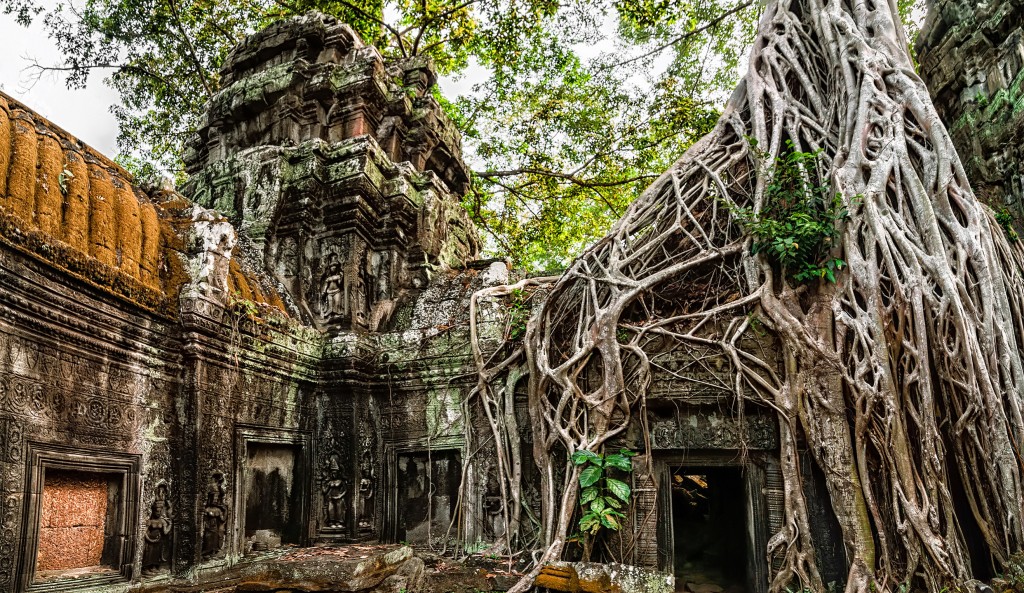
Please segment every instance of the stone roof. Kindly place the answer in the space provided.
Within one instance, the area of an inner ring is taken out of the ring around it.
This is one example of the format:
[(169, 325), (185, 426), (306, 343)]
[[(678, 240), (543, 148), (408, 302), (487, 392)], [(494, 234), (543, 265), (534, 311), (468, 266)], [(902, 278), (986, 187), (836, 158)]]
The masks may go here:
[[(155, 191), (148, 193), (138, 186), (124, 168), (13, 98), (0, 91), (0, 241), (55, 266), (87, 282), (125, 298), (142, 307), (174, 316), (177, 308), (177, 293), (189, 279), (186, 269), (189, 256), (188, 236), (193, 204), (175, 192)], [(229, 277), (229, 288), (262, 303), (283, 307), (279, 295), (236, 262)]]

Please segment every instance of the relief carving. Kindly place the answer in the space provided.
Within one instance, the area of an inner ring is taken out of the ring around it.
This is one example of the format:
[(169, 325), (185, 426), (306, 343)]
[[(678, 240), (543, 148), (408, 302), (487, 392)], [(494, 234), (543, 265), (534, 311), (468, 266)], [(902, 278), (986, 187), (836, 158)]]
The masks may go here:
[(337, 253), (332, 251), (327, 254), (320, 282), (320, 309), (322, 317), (329, 322), (339, 320), (345, 317), (348, 313), (346, 288), (344, 274), (343, 262)]
[(376, 473), (373, 461), (373, 438), (367, 433), (360, 439), (360, 477), (357, 507), (358, 526), (360, 530), (372, 530), (375, 524), (375, 507)]
[(225, 303), (228, 296), (228, 275), (231, 253), (237, 242), (237, 236), (233, 227), (226, 219), (215, 211), (195, 205), (192, 212), (192, 239), (190, 265), (191, 286), (200, 295)]
[(145, 574), (152, 574), (170, 566), (171, 554), (172, 509), (168, 493), (168, 486), (164, 483), (157, 486), (154, 500), (151, 506), (150, 516), (146, 524), (146, 531), (144, 537), (144, 548), (142, 562), (142, 569)]
[(348, 488), (336, 456), (332, 456), (330, 464), (330, 473), (323, 486), (323, 491), (325, 514), (325, 527), (333, 529), (344, 529), (346, 521), (346, 516)]
[(202, 558), (206, 560), (217, 556), (223, 548), (226, 526), (228, 509), (225, 503), (225, 477), (222, 471), (217, 470), (212, 473), (211, 480), (207, 487), (206, 498), (203, 515)]

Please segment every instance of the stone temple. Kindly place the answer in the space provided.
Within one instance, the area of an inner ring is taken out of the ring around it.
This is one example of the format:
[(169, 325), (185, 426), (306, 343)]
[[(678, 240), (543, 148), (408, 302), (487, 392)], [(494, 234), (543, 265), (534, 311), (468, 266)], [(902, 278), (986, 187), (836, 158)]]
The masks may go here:
[[(0, 591), (173, 591), (234, 590), (246, 573), (288, 552), (325, 544), (411, 544), (418, 547), (481, 549), (503, 535), (501, 500), (490, 442), (469, 442), (466, 435), (486, 419), (468, 400), (477, 381), (470, 345), (469, 302), (474, 291), (515, 279), (504, 261), (479, 259), (479, 240), (460, 203), (471, 182), (458, 133), (431, 92), (436, 75), (425, 61), (387, 62), (343, 24), (319, 14), (278, 22), (233, 49), (221, 72), (222, 84), (185, 156), (190, 181), (179, 191), (135, 185), (125, 170), (11, 98), (0, 93)], [(697, 573), (714, 574), (727, 592), (767, 590), (767, 541), (783, 519), (775, 415), (750, 405), (739, 415), (731, 382), (708, 358), (676, 353), (658, 360), (648, 398), (649, 434), (635, 427), (621, 444), (650, 456), (654, 471), (632, 475), (635, 497), (626, 522), (639, 538), (627, 554), (629, 563), (675, 574), (681, 586)], [(832, 524), (823, 482), (807, 452), (802, 462), (824, 582), (843, 580), (847, 563), (836, 525)], [(528, 506), (537, 496), (525, 386), (515, 400)], [(483, 304), (480, 330), (486, 340), (501, 340), (509, 309), (497, 301)], [(296, 576), (292, 584), (244, 590), (321, 591)], [(382, 579), (358, 579), (346, 591), (374, 589)], [(410, 578), (392, 589), (414, 591)]]

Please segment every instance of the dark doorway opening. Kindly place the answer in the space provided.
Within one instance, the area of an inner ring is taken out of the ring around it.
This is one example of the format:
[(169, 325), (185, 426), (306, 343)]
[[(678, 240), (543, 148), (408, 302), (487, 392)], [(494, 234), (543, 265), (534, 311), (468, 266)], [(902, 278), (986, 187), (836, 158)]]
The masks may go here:
[(300, 447), (292, 445), (250, 442), (247, 447), (245, 486), (245, 537), (252, 552), (264, 551), (290, 544), (299, 545), (302, 531), (301, 503), (302, 487)]
[(440, 544), (447, 537), (455, 535), (458, 530), (452, 523), (458, 498), (462, 469), (459, 452), (454, 450), (401, 453), (396, 456), (396, 482), (398, 490), (397, 528), (396, 539), (413, 544)]
[(749, 558), (748, 507), (745, 483), (739, 467), (684, 467), (673, 468), (671, 478), (674, 555), (674, 569), (678, 591), (709, 590), (720, 590), (726, 593), (743, 593), (747, 592)]

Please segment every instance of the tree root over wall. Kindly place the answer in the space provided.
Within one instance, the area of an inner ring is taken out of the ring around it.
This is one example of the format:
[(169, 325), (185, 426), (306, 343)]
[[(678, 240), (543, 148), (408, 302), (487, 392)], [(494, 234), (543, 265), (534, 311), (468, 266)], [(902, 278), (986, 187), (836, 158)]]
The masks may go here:
[[(599, 450), (640, 415), (655, 353), (668, 347), (713, 350), (728, 360), (738, 400), (769, 406), (778, 413), (786, 521), (769, 542), (767, 554), (782, 567), (770, 577), (773, 592), (795, 586), (825, 591), (816, 563), (796, 447), (804, 441), (823, 472), (850, 566), (847, 592), (894, 591), (903, 583), (934, 592), (967, 580), (971, 570), (962, 524), (976, 523), (995, 569), (1024, 543), (1021, 469), (1024, 309), (1021, 245), (1008, 240), (988, 209), (975, 199), (954, 149), (909, 58), (894, 4), (868, 0), (784, 0), (768, 4), (748, 68), (716, 127), (638, 199), (605, 238), (590, 248), (555, 284), (528, 324), (523, 355), (529, 374), (535, 453), (543, 478), (543, 562), (561, 556), (577, 502), (577, 470), (550, 451)], [(790, 150), (811, 152), (820, 148), (826, 165), (825, 180), (850, 210), (832, 253), (850, 264), (835, 282), (794, 283), (762, 255), (751, 255), (751, 239), (735, 218), (740, 208), (762, 210), (774, 160)], [(767, 356), (746, 339), (756, 322), (777, 338), (781, 351)], [(508, 358), (496, 369), (481, 357), (482, 389), (501, 384)], [(954, 506), (952, 492), (958, 482), (966, 492), (966, 505)], [(513, 591), (524, 591), (533, 579), (527, 577)]]

